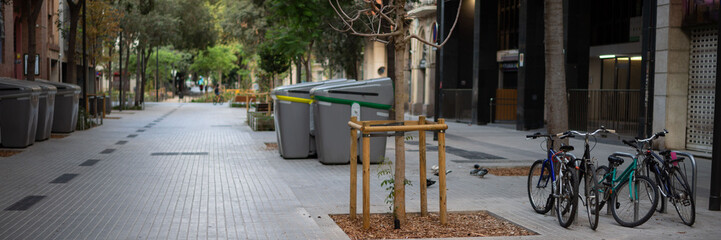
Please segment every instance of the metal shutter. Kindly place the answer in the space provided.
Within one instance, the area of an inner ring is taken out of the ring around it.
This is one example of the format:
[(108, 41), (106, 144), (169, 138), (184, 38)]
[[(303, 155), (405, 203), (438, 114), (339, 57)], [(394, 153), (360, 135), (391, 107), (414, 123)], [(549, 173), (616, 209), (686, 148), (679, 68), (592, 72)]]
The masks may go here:
[(713, 124), (717, 52), (718, 36), (718, 31), (716, 27), (707, 27), (695, 29), (691, 31), (691, 40), (689, 72), (687, 125), (686, 134), (686, 149), (707, 152), (712, 152)]

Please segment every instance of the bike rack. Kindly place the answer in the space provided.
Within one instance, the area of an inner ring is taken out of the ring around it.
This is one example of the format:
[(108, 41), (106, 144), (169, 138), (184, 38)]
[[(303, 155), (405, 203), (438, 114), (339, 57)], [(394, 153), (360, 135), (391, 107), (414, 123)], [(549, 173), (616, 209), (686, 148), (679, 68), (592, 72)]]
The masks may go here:
[[(694, 203), (696, 200), (696, 193), (697, 171), (697, 167), (695, 159), (692, 154), (686, 152), (676, 151), (672, 151), (674, 152), (678, 155), (684, 156), (691, 160), (693, 177), (692, 175), (691, 179), (692, 181), (692, 186), (691, 186), (693, 193), (693, 197)], [(684, 163), (684, 172), (686, 172), (686, 167)], [(688, 177), (688, 174), (685, 175)]]

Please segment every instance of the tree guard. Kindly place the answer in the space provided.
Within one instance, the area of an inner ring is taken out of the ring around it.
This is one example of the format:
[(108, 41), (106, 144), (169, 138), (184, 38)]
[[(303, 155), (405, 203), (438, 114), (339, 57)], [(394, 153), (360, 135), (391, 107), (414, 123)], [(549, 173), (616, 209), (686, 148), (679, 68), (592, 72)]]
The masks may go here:
[[(425, 131), (438, 131), (438, 153), (439, 177), (439, 200), (440, 220), (441, 224), (447, 224), (446, 193), (446, 177), (444, 173), (446, 172), (445, 157), (445, 131), (448, 127), (442, 118), (437, 122), (427, 121), (422, 115), (418, 121), (402, 121), (398, 122), (393, 120), (369, 121), (358, 121), (356, 117), (352, 117), (348, 123), (350, 130), (350, 212), (351, 219), (356, 217), (357, 161), (357, 146), (358, 142), (357, 135), (359, 131), (362, 135), (363, 146), (362, 149), (362, 160), (363, 168), (362, 172), (363, 210), (363, 229), (368, 229), (370, 224), (370, 138), (373, 133), (386, 133), (393, 132), (387, 136), (403, 135), (407, 132), (414, 131), (419, 131), (419, 152), (421, 200), (421, 216), (427, 216), (427, 194), (425, 181), (426, 179), (426, 142)], [(395, 206), (393, 207), (404, 209), (404, 206)]]

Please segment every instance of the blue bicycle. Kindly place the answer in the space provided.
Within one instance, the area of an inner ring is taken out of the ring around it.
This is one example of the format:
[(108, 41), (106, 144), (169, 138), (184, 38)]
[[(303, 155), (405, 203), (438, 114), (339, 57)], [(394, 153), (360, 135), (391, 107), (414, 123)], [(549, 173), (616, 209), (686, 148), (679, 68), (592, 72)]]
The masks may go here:
[(561, 226), (566, 227), (570, 226), (574, 219), (578, 205), (578, 174), (574, 165), (576, 157), (569, 153), (574, 147), (565, 145), (559, 147), (559, 151), (555, 151), (552, 147), (554, 143), (554, 137), (561, 139), (568, 137), (574, 137), (569, 133), (561, 133), (554, 135), (545, 135), (537, 133), (532, 135), (528, 135), (525, 137), (534, 139), (539, 138), (546, 138), (549, 144), (547, 150), (547, 155), (546, 159), (538, 160), (534, 162), (529, 171), (527, 186), (528, 194), (532, 208), (538, 213), (544, 214), (550, 211), (555, 201), (556, 215)]

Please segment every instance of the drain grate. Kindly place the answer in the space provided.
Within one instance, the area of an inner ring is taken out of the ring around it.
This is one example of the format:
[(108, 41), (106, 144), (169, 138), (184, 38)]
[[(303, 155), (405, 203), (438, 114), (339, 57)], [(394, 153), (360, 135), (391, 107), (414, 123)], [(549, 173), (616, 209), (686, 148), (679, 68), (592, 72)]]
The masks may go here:
[(99, 162), (101, 160), (95, 159), (91, 159), (87, 160), (79, 165), (80, 166), (92, 166)]
[[(446, 146), (446, 152), (454, 155), (469, 159), (505, 159), (505, 158), (481, 152), (474, 151), (470, 151), (453, 147), (449, 146)], [(437, 148), (436, 146), (436, 150), (437, 152)]]
[(207, 152), (182, 152), (181, 155), (209, 155), (209, 153)]
[(114, 152), (116, 150), (114, 149), (106, 149), (102, 151), (101, 154), (109, 154)]
[(148, 125), (144, 126), (144, 128), (150, 128), (153, 126), (151, 125)]
[(66, 183), (78, 176), (80, 174), (64, 174), (49, 183)]
[(138, 136), (137, 134), (131, 134), (126, 137), (128, 138), (134, 138)]
[(27, 210), (31, 207), (39, 202), (47, 196), (43, 196), (33, 195), (31, 196), (27, 196), (24, 198), (5, 209), (7, 211), (22, 211)]
[(232, 127), (232, 125), (211, 125), (211, 127)]
[(145, 132), (145, 130), (141, 129), (140, 129), (135, 132)]
[(155, 152), (150, 154), (152, 155), (150, 156), (165, 156), (182, 155), (209, 155), (209, 153), (207, 152)]
[(175, 155), (180, 155), (180, 153), (178, 152), (155, 152), (150, 154), (152, 155), (150, 156), (158, 156)]
[[(448, 153), (475, 161), (479, 159), (505, 159), (505, 158), (486, 153), (475, 151), (470, 151), (449, 146), (446, 146), (446, 153)], [(427, 152), (437, 152), (439, 147), (435, 146), (427, 146), (426, 149)], [(413, 152), (417, 152), (420, 150), (414, 149), (406, 151)], [(419, 143), (415, 142), (415, 146)]]
[(123, 140), (116, 142), (116, 145), (123, 145), (127, 143), (129, 141), (121, 141)]

